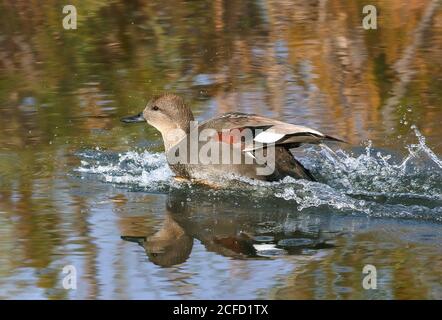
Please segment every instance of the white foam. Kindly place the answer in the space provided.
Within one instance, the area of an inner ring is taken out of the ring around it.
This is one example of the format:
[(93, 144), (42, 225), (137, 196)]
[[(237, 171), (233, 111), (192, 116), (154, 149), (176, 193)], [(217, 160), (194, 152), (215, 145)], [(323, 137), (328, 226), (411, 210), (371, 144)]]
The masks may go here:
[(116, 160), (106, 158), (104, 154), (95, 153), (95, 156), (86, 155), (89, 161), (81, 160), (81, 165), (76, 171), (83, 173), (94, 174), (98, 175), (106, 182), (119, 184), (136, 185), (142, 187), (147, 187), (154, 189), (161, 183), (167, 182), (172, 178), (172, 173), (168, 165), (164, 154), (151, 153), (146, 151), (140, 153), (133, 151), (117, 155)]

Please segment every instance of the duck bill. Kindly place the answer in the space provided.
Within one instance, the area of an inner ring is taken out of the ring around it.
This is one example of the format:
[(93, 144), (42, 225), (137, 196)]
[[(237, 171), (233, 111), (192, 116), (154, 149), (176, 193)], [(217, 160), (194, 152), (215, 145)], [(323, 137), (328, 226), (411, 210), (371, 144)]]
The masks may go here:
[(144, 119), (143, 113), (139, 113), (139, 114), (132, 116), (125, 117), (120, 119), (122, 122), (127, 123), (136, 123), (145, 122), (145, 117)]

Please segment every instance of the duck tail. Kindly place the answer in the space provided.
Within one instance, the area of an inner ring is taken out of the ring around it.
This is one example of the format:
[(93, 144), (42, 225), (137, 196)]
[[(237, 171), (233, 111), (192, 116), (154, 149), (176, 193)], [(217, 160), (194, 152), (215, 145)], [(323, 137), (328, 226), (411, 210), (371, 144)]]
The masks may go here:
[(337, 142), (344, 143), (348, 144), (348, 142), (342, 139), (334, 137), (329, 135), (325, 135), (326, 140), (330, 141), (334, 141)]

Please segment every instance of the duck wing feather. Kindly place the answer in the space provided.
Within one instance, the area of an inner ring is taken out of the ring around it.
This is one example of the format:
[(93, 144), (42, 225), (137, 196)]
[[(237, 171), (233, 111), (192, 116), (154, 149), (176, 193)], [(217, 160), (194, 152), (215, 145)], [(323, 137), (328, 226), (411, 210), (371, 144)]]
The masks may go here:
[[(246, 128), (252, 129), (254, 133), (254, 141), (263, 145), (268, 144), (285, 145), (289, 148), (299, 147), (302, 144), (318, 144), (328, 140), (329, 141), (345, 142), (345, 141), (322, 133), (309, 127), (292, 124), (254, 114), (248, 114), (236, 112), (230, 112), (209, 120), (200, 125), (198, 129), (213, 129), (219, 132), (227, 130), (233, 130), (237, 129), (242, 130)], [(250, 151), (258, 148), (250, 140), (248, 144), (246, 141), (245, 151)]]

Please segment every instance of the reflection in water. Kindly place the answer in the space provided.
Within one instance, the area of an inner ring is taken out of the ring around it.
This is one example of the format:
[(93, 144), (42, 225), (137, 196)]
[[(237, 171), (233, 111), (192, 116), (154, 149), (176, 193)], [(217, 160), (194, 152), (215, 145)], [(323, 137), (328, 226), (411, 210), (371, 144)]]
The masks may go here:
[[(442, 298), (441, 231), (441, 177), (442, 59), (442, 2), (434, 0), (399, 1), (371, 1), (379, 9), (378, 30), (363, 31), (361, 24), (363, 2), (336, 0), (278, 0), (121, 1), (85, 0), (77, 3), (78, 30), (61, 29), (62, 8), (50, 1), (3, 0), (0, 9), (0, 298), (329, 298)], [(148, 126), (122, 128), (117, 118), (139, 110), (153, 94), (167, 89), (185, 97), (200, 120), (228, 111), (252, 112), (313, 127), (348, 140), (355, 146), (370, 138), (373, 148), (366, 153), (355, 150), (307, 150), (306, 165), (321, 177), (321, 184), (288, 181), (279, 185), (239, 187), (222, 194), (197, 188), (177, 186), (170, 182), (171, 171), (164, 165), (160, 136)], [(368, 263), (377, 265), (380, 282), (376, 293), (361, 290), (361, 267)], [(72, 263), (78, 268), (79, 286), (75, 292), (61, 289), (62, 267)], [(135, 243), (120, 240), (120, 235), (145, 247), (148, 259)]]
[(186, 234), (186, 232), (166, 213), (165, 218), (160, 230), (150, 237), (140, 237), (122, 236), (122, 239), (127, 241), (136, 242), (145, 249), (146, 253), (151, 261), (159, 266), (168, 267), (185, 262), (189, 256), (191, 252), (193, 244), (193, 238)]
[[(402, 1), (373, 1), (379, 12), (379, 30), (366, 32), (361, 26), (363, 3), (349, 3), (340, 0), (311, 2), (276, 0), (262, 1), (200, 1), (196, 3), (157, 2), (85, 1), (78, 5), (79, 29), (73, 32), (60, 29), (59, 8), (48, 3), (30, 4), (25, 1), (5, 1), (1, 4), (2, 32), (0, 56), (1, 76), (2, 127), (13, 135), (13, 139), (1, 139), (2, 143), (11, 147), (46, 144), (52, 141), (89, 144), (104, 130), (109, 131), (101, 146), (119, 146), (131, 137), (122, 138), (113, 119), (139, 109), (154, 92), (170, 90), (184, 95), (205, 119), (213, 112), (242, 111), (263, 113), (289, 121), (310, 125), (355, 143), (370, 137), (377, 145), (395, 146), (397, 135), (405, 135), (411, 129), (398, 121), (405, 117), (421, 129), (432, 145), (437, 144), (441, 129), (433, 119), (440, 117), (440, 55), (442, 40), (442, 12), (439, 1), (418, 1), (404, 7)], [(80, 142), (78, 136), (78, 131), (84, 133)], [(202, 108), (202, 102), (210, 108)]]
[[(213, 286), (227, 279), (253, 289), (275, 277), (284, 277), (285, 281), (275, 283), (274, 291), (267, 293), (262, 297), (307, 299), (316, 298), (400, 298), (425, 297), (440, 298), (442, 293), (441, 283), (442, 247), (431, 245), (441, 240), (440, 233), (434, 233), (431, 226), (421, 223), (403, 221), (399, 223), (393, 219), (372, 220), (363, 216), (335, 215), (321, 209), (311, 210), (302, 213), (294, 211), (291, 204), (274, 201), (258, 202), (242, 197), (217, 194), (202, 190), (173, 189), (169, 194), (162, 207), (165, 212), (156, 213), (162, 221), (156, 229), (140, 225), (128, 231), (120, 230), (123, 234), (136, 233), (144, 236), (122, 236), (124, 240), (136, 242), (143, 246), (150, 261), (175, 273), (188, 277), (188, 282), (211, 280), (209, 268), (214, 268), (220, 272)], [(362, 269), (365, 264), (373, 264), (377, 267), (380, 286), (376, 293), (362, 289)], [(176, 290), (180, 296), (183, 290), (191, 297), (199, 296), (199, 289), (183, 289), (183, 283), (173, 280), (171, 285), (177, 286)], [(220, 288), (216, 296), (223, 297), (226, 292)], [(237, 271), (235, 261), (245, 261)], [(122, 212), (126, 225), (132, 220)], [(238, 297), (252, 297), (238, 291)], [(240, 278), (242, 273), (249, 274), (245, 279)], [(223, 259), (214, 259), (210, 252)], [(199, 266), (199, 271), (194, 270), (194, 266)], [(140, 216), (133, 216), (136, 222)], [(185, 275), (192, 269), (192, 275)], [(411, 286), (404, 288), (405, 282)], [(143, 253), (136, 251), (138, 256)]]

